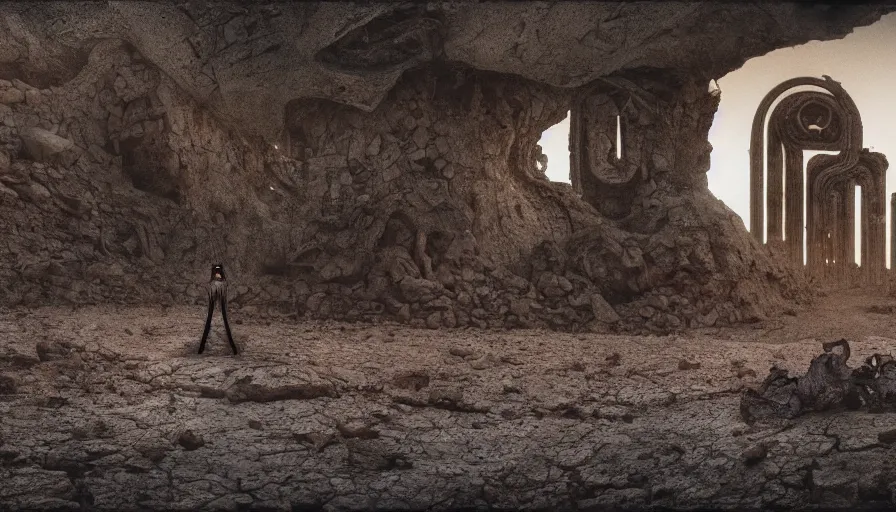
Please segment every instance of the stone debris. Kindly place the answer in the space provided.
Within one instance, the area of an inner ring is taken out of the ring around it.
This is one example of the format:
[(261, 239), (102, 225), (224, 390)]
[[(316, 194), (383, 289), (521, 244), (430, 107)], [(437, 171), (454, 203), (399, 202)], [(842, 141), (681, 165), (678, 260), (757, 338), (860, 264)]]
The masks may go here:
[(874, 353), (859, 368), (851, 368), (846, 365), (851, 353), (848, 340), (842, 339), (837, 341), (822, 343), (824, 353), (813, 358), (805, 375), (791, 378), (788, 371), (777, 367), (772, 367), (768, 376), (756, 389), (748, 388), (742, 394), (740, 410), (743, 418), (747, 423), (780, 418), (791, 419), (806, 413), (841, 410), (869, 410), (875, 412), (896, 411), (896, 361), (891, 357)]

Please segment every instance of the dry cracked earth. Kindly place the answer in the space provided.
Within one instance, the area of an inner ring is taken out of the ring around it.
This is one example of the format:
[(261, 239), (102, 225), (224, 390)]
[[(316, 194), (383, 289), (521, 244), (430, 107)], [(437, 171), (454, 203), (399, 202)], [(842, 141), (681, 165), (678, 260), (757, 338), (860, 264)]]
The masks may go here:
[(0, 311), (0, 510), (609, 510), (890, 509), (894, 486), (888, 479), (896, 415), (858, 412), (815, 414), (774, 425), (746, 425), (739, 416), (739, 390), (759, 383), (773, 363), (802, 375), (823, 341), (849, 338), (857, 362), (873, 352), (896, 351), (896, 301), (881, 297), (839, 295), (783, 317), (733, 329), (709, 329), (657, 337), (554, 333), (549, 331), (417, 330), (400, 326), (318, 323), (230, 314), (242, 354), (231, 357), (218, 316), (205, 355), (196, 355), (205, 307), (38, 309)]

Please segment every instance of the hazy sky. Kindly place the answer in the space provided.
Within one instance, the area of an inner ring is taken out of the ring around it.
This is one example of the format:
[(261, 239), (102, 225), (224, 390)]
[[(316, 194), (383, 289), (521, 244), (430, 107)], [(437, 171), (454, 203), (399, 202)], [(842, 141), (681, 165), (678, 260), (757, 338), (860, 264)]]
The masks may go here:
[[(767, 92), (784, 80), (800, 76), (830, 76), (841, 84), (854, 100), (861, 114), (864, 128), (864, 146), (887, 156), (891, 164), (887, 176), (887, 232), (889, 237), (889, 196), (896, 188), (896, 113), (896, 12), (885, 16), (872, 26), (858, 28), (844, 39), (824, 42), (814, 41), (796, 47), (781, 49), (750, 60), (741, 68), (717, 80), (723, 95), (709, 135), (713, 150), (708, 178), (710, 190), (740, 216), (749, 230), (749, 149), (751, 124), (758, 105)], [(546, 131), (540, 142), (549, 158), (548, 177), (555, 181), (569, 181), (569, 162), (568, 139), (569, 122), (568, 118)]]

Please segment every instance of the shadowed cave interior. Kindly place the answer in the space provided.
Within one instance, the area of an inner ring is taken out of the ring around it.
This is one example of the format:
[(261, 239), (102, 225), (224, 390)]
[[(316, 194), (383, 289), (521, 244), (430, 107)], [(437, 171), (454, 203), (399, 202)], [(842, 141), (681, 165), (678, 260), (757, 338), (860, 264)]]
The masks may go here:
[[(0, 7), (0, 508), (12, 510), (889, 510), (894, 505), (892, 358), (895, 302), (886, 260), (886, 156), (863, 145), (862, 114), (836, 77), (791, 77), (757, 105), (750, 145), (750, 227), (707, 188), (712, 146), (707, 138), (723, 94), (716, 80), (774, 49), (841, 38), (895, 10), (889, 5), (544, 2), (496, 3), (238, 3), (171, 0), (158, 2), (6, 2)], [(569, 184), (550, 180), (542, 133), (567, 119)], [(218, 303), (205, 353), (196, 354), (209, 297), (223, 295), (239, 355), (231, 355)], [(803, 161), (803, 149), (833, 152)]]

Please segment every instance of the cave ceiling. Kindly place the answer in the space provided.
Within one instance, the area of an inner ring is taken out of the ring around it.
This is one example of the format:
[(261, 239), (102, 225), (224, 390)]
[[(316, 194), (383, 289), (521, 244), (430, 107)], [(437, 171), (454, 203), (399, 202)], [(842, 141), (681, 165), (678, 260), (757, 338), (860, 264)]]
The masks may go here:
[(562, 88), (575, 88), (617, 71), (644, 67), (697, 71), (709, 78), (718, 78), (742, 65), (746, 60), (782, 47), (846, 36), (854, 27), (871, 24), (896, 6), (876, 5), (841, 6), (804, 3), (648, 2), (391, 3), (219, 3), (194, 1), (6, 2), (0, 5), (0, 73), (29, 77), (37, 86), (58, 85), (75, 76), (83, 67), (97, 41), (110, 38), (123, 39), (224, 120), (240, 127), (244, 134), (275, 139), (282, 129), (284, 108), (290, 100), (303, 97), (326, 98), (368, 111), (373, 111), (404, 71), (427, 62), (454, 62), (478, 69), (514, 75)]

